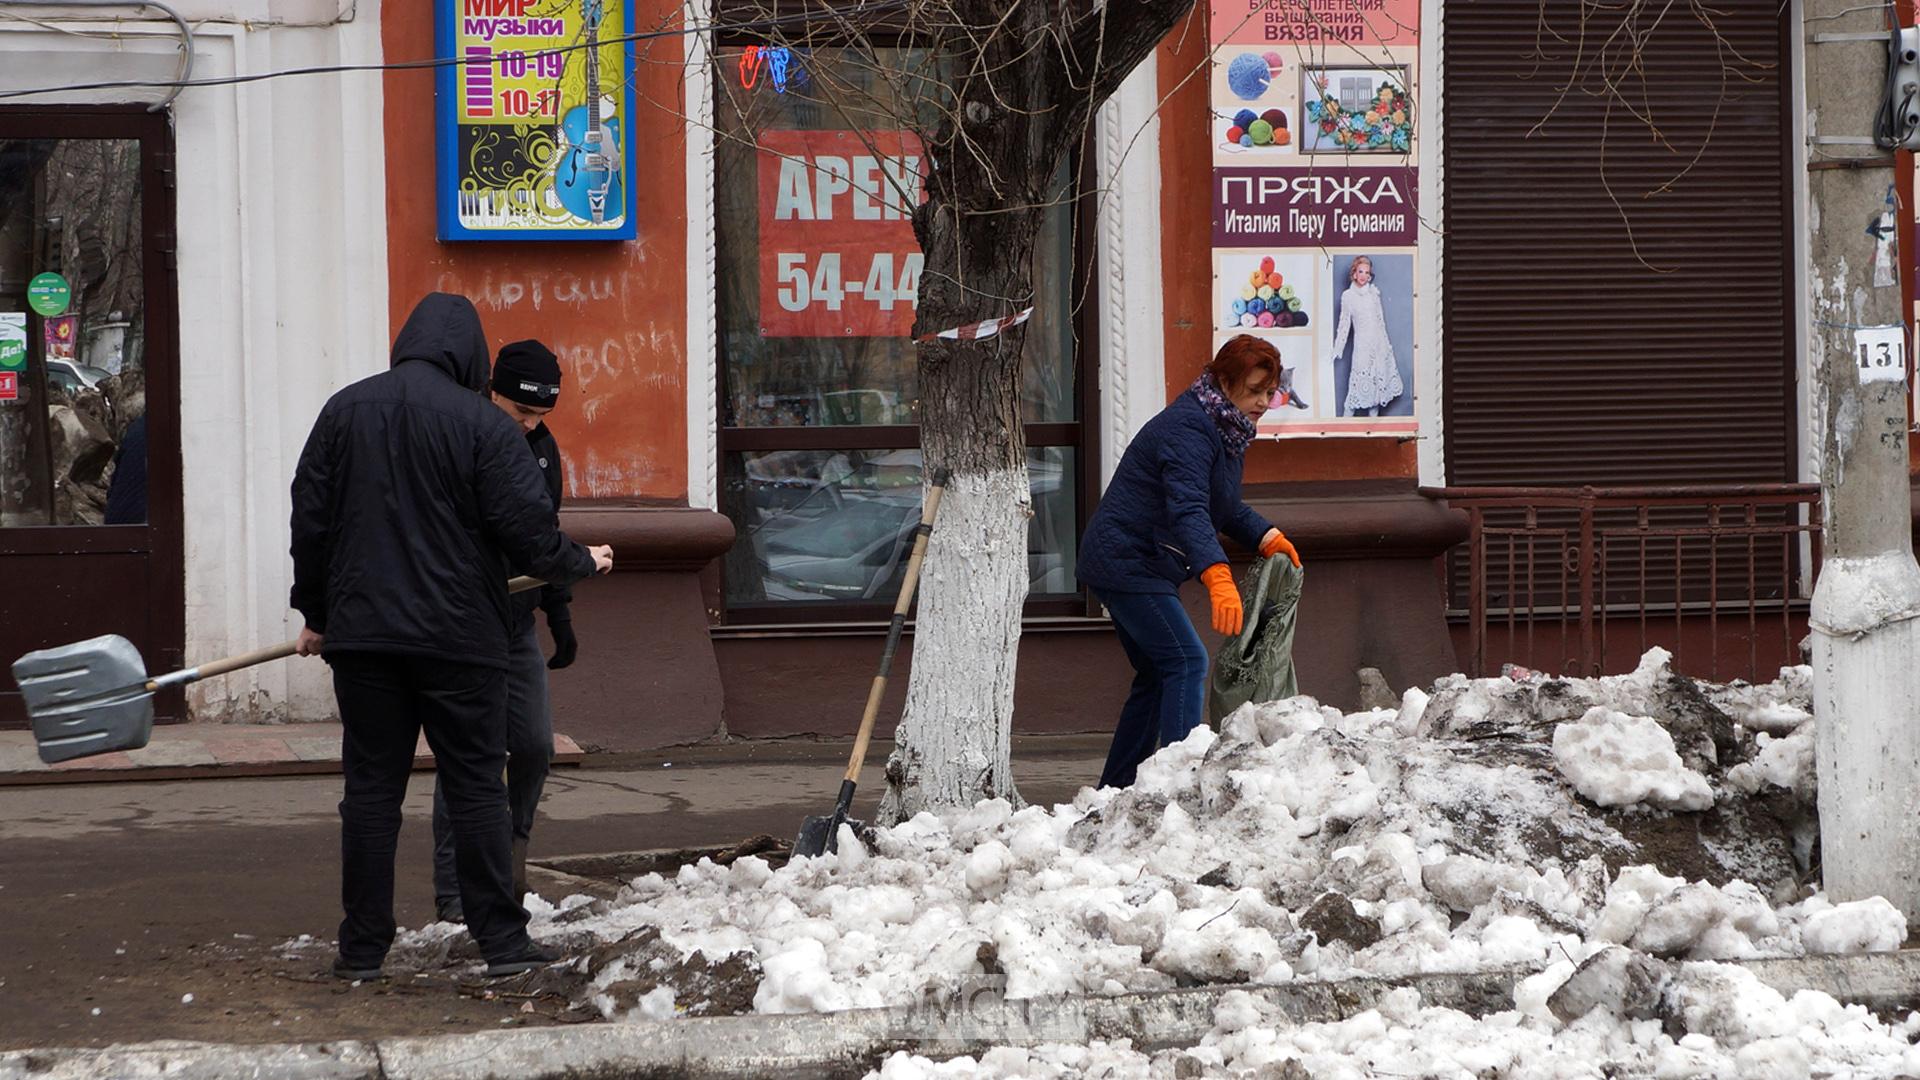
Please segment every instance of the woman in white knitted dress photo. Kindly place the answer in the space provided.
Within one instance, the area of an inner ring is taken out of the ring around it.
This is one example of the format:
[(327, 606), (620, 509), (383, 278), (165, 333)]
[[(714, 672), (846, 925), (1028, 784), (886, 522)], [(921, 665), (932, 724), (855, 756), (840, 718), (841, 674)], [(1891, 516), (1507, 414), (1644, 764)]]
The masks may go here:
[(1400, 367), (1388, 329), (1379, 286), (1375, 283), (1373, 258), (1363, 255), (1354, 257), (1349, 270), (1350, 286), (1341, 294), (1332, 354), (1337, 364), (1351, 337), (1353, 350), (1341, 406), (1344, 416), (1388, 416), (1390, 406), (1405, 393)]

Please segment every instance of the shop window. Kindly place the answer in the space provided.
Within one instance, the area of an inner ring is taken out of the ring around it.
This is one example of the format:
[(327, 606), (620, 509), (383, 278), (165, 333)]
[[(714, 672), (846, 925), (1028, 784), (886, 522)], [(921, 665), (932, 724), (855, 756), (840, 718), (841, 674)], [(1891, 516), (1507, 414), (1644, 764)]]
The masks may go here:
[(141, 142), (133, 138), (0, 138), (0, 527), (142, 524), (147, 520), (145, 430), (146, 395)]
[[(111, 633), (125, 636), (155, 668), (181, 667), (185, 625), (175, 253), (175, 181), (170, 117), (141, 105), (33, 106), (0, 104), (0, 578), (9, 584), (0, 606), (0, 657)], [(24, 704), (9, 681), (0, 679), (0, 729), (27, 726)], [(156, 722), (185, 719), (184, 696), (174, 689), (156, 696)]]
[[(900, 91), (930, 70), (930, 57), (916, 50), (815, 48), (801, 55), (740, 45), (719, 50), (715, 107), (720, 481), (723, 507), (740, 536), (722, 571), (730, 622), (876, 618), (897, 598), (924, 488), (915, 350), (910, 339), (922, 262), (908, 212), (919, 201), (924, 149), (900, 114)], [(1028, 546), (1030, 614), (1085, 614), (1086, 603), (1073, 571), (1092, 454), (1084, 443), (1082, 394), (1094, 379), (1075, 326), (1076, 173), (1063, 167), (1033, 255), (1034, 314), (1026, 329), (1022, 395), (1034, 506)]]

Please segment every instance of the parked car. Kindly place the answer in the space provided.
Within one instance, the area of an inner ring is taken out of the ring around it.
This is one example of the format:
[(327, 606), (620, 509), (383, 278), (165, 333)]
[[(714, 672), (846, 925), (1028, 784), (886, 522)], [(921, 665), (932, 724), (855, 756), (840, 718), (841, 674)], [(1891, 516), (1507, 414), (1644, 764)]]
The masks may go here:
[(104, 369), (78, 363), (71, 360), (55, 358), (47, 361), (47, 375), (50, 386), (72, 396), (84, 389), (96, 389), (101, 382), (110, 377), (110, 373)]
[[(855, 465), (841, 454), (820, 453), (819, 470), (807, 476), (750, 476), (760, 523), (748, 536), (766, 567), (765, 589), (769, 600), (880, 599), (895, 595), (921, 514), (922, 462), (919, 450), (898, 450), (868, 458)], [(1074, 589), (1061, 552), (1029, 552), (1031, 586), (1036, 593), (1070, 592)], [(1064, 479), (1060, 465), (1035, 456), (1029, 460), (1029, 473), (1036, 500), (1059, 492)]]

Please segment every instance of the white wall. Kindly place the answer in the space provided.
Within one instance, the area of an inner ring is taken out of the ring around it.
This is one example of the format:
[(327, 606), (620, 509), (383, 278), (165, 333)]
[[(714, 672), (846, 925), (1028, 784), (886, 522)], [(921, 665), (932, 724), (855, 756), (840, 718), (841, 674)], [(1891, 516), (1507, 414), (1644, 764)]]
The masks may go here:
[[(240, 86), (186, 89), (171, 106), (175, 133), (185, 534), (186, 654), (190, 664), (288, 639), (299, 629), (287, 602), (291, 565), (287, 554), (288, 486), (303, 439), (321, 404), (335, 388), (386, 366), (387, 326), (383, 97), (377, 72), (269, 80)], [(184, 0), (175, 6), (194, 24), (196, 78), (381, 59), (377, 2)], [(0, 88), (49, 86), (98, 79), (172, 78), (177, 69), (179, 35), (173, 22), (143, 17), (103, 23), (95, 12), (33, 7), (34, 18), (56, 21), (58, 30), (0, 16)], [(313, 661), (287, 661), (196, 686), (189, 696), (195, 720), (245, 722), (330, 719), (334, 710), (323, 667)], [(36, 96), (37, 103), (157, 100), (160, 93), (142, 90)]]
[(1418, 482), (1426, 486), (1443, 486), (1448, 482), (1445, 474), (1442, 359), (1445, 329), (1442, 313), (1444, 220), (1442, 195), (1445, 129), (1443, 73), (1444, 41), (1443, 0), (1422, 0), (1420, 15), (1420, 44), (1415, 97), (1419, 143), (1417, 150), (1419, 223), (1416, 273), (1414, 364), (1415, 411), (1419, 426), (1417, 453)]
[(1093, 145), (1098, 180), (1096, 254), (1099, 270), (1093, 279), (1102, 316), (1094, 345), (1099, 351), (1102, 414), (1097, 418), (1101, 452), (1100, 477), (1103, 490), (1135, 432), (1167, 405), (1161, 203), (1160, 93), (1157, 52), (1148, 55), (1096, 115)]

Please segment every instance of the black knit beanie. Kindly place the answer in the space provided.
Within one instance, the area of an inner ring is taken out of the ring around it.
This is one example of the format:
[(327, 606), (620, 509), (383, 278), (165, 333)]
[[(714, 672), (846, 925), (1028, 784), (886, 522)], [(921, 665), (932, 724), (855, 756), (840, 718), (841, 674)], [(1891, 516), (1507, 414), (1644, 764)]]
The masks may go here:
[(501, 349), (495, 361), (491, 385), (493, 392), (519, 403), (539, 407), (552, 407), (556, 402), (560, 389), (561, 373), (557, 358), (547, 347), (534, 339), (508, 344)]

